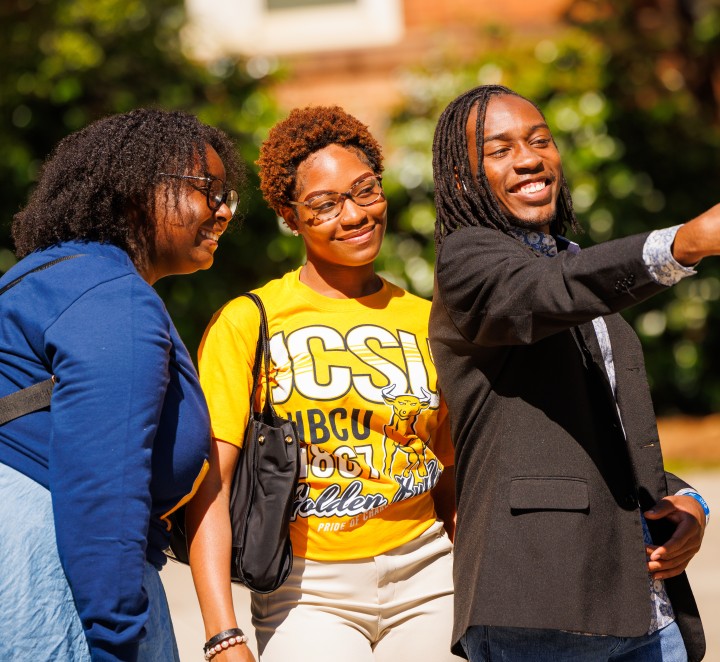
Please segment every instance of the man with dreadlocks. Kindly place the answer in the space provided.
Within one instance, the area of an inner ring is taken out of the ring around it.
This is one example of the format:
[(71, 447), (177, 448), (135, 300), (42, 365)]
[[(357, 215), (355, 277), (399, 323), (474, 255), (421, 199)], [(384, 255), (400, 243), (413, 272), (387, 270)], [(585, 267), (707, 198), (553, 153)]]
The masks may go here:
[(701, 660), (706, 649), (699, 616), (684, 570), (700, 546), (709, 511), (702, 497), (683, 481), (665, 471), (639, 340), (618, 312), (695, 273), (693, 267), (702, 257), (720, 254), (720, 205), (683, 225), (608, 242), (582, 250), (561, 235), (577, 225), (557, 146), (541, 112), (533, 103), (502, 86), (481, 86), (458, 97), (444, 111), (436, 129), (433, 161), (436, 195), (436, 287), (430, 323), (431, 347), (449, 409), (456, 452), (457, 531), (455, 541), (455, 620), (453, 650), (473, 660), (583, 660), (663, 661)]

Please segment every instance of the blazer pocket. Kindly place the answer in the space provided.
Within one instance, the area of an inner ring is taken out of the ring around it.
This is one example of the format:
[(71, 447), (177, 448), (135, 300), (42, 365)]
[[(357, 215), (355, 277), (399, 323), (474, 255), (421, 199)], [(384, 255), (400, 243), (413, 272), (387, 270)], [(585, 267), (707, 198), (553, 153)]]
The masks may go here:
[(517, 511), (538, 510), (589, 511), (589, 497), (587, 483), (584, 479), (568, 477), (517, 477), (511, 479), (510, 490), (510, 508)]

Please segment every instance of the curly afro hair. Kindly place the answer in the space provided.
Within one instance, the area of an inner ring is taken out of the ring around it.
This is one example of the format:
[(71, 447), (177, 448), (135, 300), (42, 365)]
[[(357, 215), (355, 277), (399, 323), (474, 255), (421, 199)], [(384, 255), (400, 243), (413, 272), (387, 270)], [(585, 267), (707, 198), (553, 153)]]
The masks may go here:
[(154, 109), (139, 109), (101, 119), (61, 140), (43, 165), (38, 183), (25, 208), (14, 216), (12, 231), (18, 257), (63, 241), (82, 240), (113, 244), (126, 250), (136, 265), (143, 264), (154, 251), (156, 190), (161, 185), (169, 190), (177, 205), (183, 180), (161, 177), (159, 173), (185, 173), (197, 170), (198, 163), (207, 174), (206, 145), (213, 146), (223, 162), (229, 186), (237, 188), (245, 181), (244, 169), (231, 139), (220, 130), (206, 125), (189, 113)]
[(337, 106), (328, 107), (316, 106), (292, 110), (286, 119), (279, 122), (270, 130), (268, 138), (262, 143), (258, 161), (261, 190), (266, 201), (276, 213), (281, 214), (281, 210), (288, 206), (288, 202), (295, 199), (297, 171), (300, 164), (310, 155), (331, 144), (335, 144), (356, 150), (360, 158), (379, 176), (382, 172), (382, 149), (370, 133), (367, 126)]

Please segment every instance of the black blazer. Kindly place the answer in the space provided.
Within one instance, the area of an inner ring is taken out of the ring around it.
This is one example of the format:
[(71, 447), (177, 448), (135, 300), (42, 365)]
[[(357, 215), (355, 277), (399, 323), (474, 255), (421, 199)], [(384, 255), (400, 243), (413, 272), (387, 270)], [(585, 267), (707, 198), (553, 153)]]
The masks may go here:
[[(438, 252), (430, 331), (431, 345), (442, 389), (448, 405), (456, 451), (458, 517), (455, 544), (455, 621), (453, 651), (462, 655), (459, 639), (472, 624), (557, 629), (621, 636), (646, 635), (650, 622), (650, 593), (640, 514), (662, 497), (687, 485), (665, 472), (640, 343), (634, 332), (616, 312), (665, 289), (652, 280), (641, 256), (647, 234), (609, 242), (572, 254), (564, 251), (554, 258), (539, 257), (514, 238), (487, 228), (468, 228), (451, 233)], [(691, 660), (701, 660), (705, 646), (699, 615), (685, 574), (665, 582)], [(605, 318), (611, 340), (617, 384), (617, 405), (611, 389), (592, 322), (598, 315)], [(655, 543), (666, 540), (669, 532), (649, 522)]]

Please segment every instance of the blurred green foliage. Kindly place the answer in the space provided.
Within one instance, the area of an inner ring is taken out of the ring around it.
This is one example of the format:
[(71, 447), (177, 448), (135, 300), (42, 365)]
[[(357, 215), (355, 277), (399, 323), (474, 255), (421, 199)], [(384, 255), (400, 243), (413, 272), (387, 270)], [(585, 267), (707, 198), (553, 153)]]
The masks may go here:
[[(393, 209), (401, 211), (393, 220), (390, 250), (410, 256), (403, 268), (387, 256), (387, 268), (423, 295), (432, 295), (430, 270), (417, 267), (418, 257), (431, 265), (433, 223), (431, 146), (435, 122), (446, 105), (460, 93), (479, 84), (500, 83), (536, 101), (545, 113), (559, 145), (578, 216), (585, 232), (575, 239), (584, 245), (681, 223), (717, 203), (720, 172), (720, 111), (715, 90), (720, 90), (720, 8), (717, 2), (649, 0), (574, 0), (567, 13), (568, 28), (551, 38), (526, 43), (503, 27), (482, 28), (477, 38), (489, 47), (472, 63), (447, 59), (407, 73), (404, 84), (406, 101), (393, 117), (386, 141), (391, 153), (385, 178)], [(648, 371), (658, 412), (706, 413), (720, 410), (720, 262), (708, 259), (699, 267), (699, 275), (626, 312), (626, 316), (641, 336), (646, 353)]]
[(99, 117), (147, 105), (192, 112), (206, 123), (220, 127), (237, 140), (238, 147), (248, 165), (249, 181), (240, 204), (246, 221), (241, 232), (230, 230), (223, 238), (213, 269), (190, 276), (161, 279), (156, 286), (193, 355), (210, 316), (228, 299), (258, 284), (259, 280), (283, 273), (300, 260), (300, 242), (278, 232), (276, 218), (260, 198), (254, 164), (260, 142), (279, 115), (265, 83), (252, 77), (246, 62), (227, 59), (207, 66), (195, 63), (185, 55), (180, 38), (185, 20), (182, 0), (16, 0), (0, 3), (0, 111), (0, 211), (0, 271), (6, 271), (15, 261), (9, 234), (12, 215), (24, 204), (43, 160), (59, 139)]
[[(529, 42), (502, 26), (479, 27), (477, 37), (484, 53), (469, 63), (448, 56), (403, 74), (404, 104), (392, 117), (384, 139), (387, 166), (384, 181), (390, 209), (388, 233), (377, 266), (384, 276), (428, 298), (432, 294), (434, 209), (432, 197), (431, 145), (436, 118), (449, 101), (466, 89), (484, 83), (502, 83), (535, 100), (544, 110), (559, 144), (584, 235), (575, 238), (583, 245), (682, 222), (716, 203), (719, 168), (720, 10), (717, 0), (571, 0), (566, 24), (555, 36)], [(0, 272), (14, 263), (8, 232), (12, 215), (25, 202), (43, 158), (60, 138), (100, 116), (148, 105), (187, 110), (235, 137), (251, 176), (241, 204), (246, 218), (242, 231), (225, 234), (212, 269), (187, 277), (162, 279), (157, 286), (193, 355), (211, 314), (230, 298), (298, 265), (303, 260), (301, 243), (284, 231), (260, 198), (254, 164), (260, 142), (278, 115), (269, 87), (252, 63), (228, 59), (207, 66), (195, 63), (185, 54), (180, 37), (185, 21), (182, 0), (15, 0), (0, 3), (0, 144)], [(695, 277), (626, 313), (642, 338), (658, 412), (706, 413), (720, 410), (720, 263), (707, 259)]]

